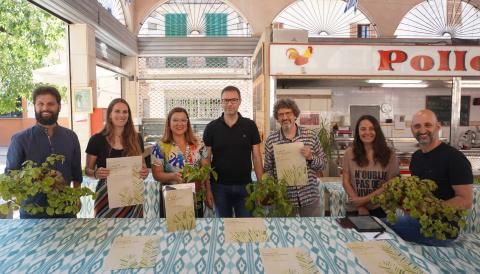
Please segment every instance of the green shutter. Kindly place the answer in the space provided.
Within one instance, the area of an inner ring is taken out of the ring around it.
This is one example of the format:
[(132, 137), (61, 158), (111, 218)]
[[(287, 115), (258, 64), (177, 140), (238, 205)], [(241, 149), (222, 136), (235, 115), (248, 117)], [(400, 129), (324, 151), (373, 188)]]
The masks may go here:
[(206, 57), (206, 66), (209, 68), (226, 68), (228, 64), (228, 62), (227, 57)]
[(187, 14), (181, 13), (168, 13), (170, 14), (165, 14), (165, 36), (187, 36)]
[(225, 13), (207, 13), (205, 14), (206, 22), (206, 26), (205, 28), (206, 36), (227, 36), (227, 14)]
[(167, 68), (186, 68), (188, 67), (187, 58), (188, 57), (165, 57), (166, 67)]

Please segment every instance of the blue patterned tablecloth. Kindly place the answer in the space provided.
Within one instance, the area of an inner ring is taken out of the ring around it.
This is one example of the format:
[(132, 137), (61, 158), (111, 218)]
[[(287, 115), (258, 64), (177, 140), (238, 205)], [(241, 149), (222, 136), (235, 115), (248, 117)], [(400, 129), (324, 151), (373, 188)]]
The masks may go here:
[[(337, 182), (329, 182), (327, 183), (320, 183), (319, 187), (321, 191), (321, 195), (325, 195), (325, 192), (328, 192), (330, 196), (329, 201), (329, 206), (330, 216), (345, 216), (346, 211), (345, 207), (348, 199), (347, 195), (341, 183)], [(471, 233), (480, 233), (480, 185), (473, 185), (474, 193), (473, 208), (469, 211), (469, 215), (467, 217), (467, 225), (464, 231)]]
[[(351, 229), (347, 230), (339, 227), (333, 218), (321, 217), (317, 218), (295, 218), (265, 219), (269, 240), (264, 243), (232, 244), (225, 242), (223, 219), (198, 219), (195, 230), (172, 233), (167, 233), (165, 219), (62, 219), (40, 220), (0, 220), (0, 273), (97, 273), (102, 271), (103, 264), (114, 238), (123, 235), (159, 235), (161, 240), (155, 268), (135, 270), (117, 271), (122, 273), (263, 273), (263, 267), (259, 253), (259, 248), (270, 247), (301, 247), (309, 251), (312, 258), (322, 273), (369, 273), (359, 263), (350, 250), (344, 246), (346, 242), (364, 241), (363, 236)], [(463, 247), (431, 249), (407, 244), (395, 236), (389, 242), (427, 273), (436, 273), (458, 270), (452, 272), (478, 273), (480, 269), (480, 260), (471, 258), (478, 253), (478, 248), (467, 250), (479, 244), (480, 238), (474, 234), (473, 240)], [(468, 253), (463, 260), (455, 259)], [(448, 260), (443, 259), (448, 256)]]

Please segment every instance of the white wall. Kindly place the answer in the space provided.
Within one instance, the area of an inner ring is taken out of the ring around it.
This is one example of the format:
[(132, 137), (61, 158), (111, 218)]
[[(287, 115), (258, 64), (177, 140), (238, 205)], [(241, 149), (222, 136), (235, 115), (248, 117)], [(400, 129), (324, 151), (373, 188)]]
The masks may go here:
[[(384, 123), (386, 118), (393, 118), (394, 114), (406, 115), (407, 127), (405, 130), (394, 130), (388, 128), (388, 126), (384, 127), (385, 134), (390, 137), (411, 137), (410, 129), (408, 127), (411, 117), (419, 110), (425, 108), (426, 100), (426, 95), (451, 95), (450, 89), (444, 88), (418, 88), (414, 89), (398, 88), (362, 87), (332, 87), (332, 108), (333, 120), (340, 122), (343, 121), (345, 125), (350, 125), (349, 116), (349, 109), (350, 105), (381, 105), (388, 102), (392, 107), (392, 113), (380, 113), (381, 122)], [(480, 106), (476, 106), (472, 105), (474, 98), (480, 98), (480, 89), (464, 89), (461, 94), (471, 96), (470, 115), (470, 128), (474, 128), (474, 125), (480, 125)], [(443, 127), (442, 137), (448, 137), (449, 133), (449, 127)], [(463, 132), (468, 127), (462, 127)]]

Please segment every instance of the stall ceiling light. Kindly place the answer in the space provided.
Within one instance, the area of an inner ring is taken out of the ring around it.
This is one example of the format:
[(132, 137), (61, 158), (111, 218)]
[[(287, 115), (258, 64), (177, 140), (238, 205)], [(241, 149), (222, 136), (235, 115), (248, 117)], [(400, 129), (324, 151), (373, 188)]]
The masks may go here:
[(471, 83), (466, 83), (462, 82), (461, 87), (464, 88), (480, 88), (480, 83), (475, 83), (477, 84)]
[(366, 80), (367, 83), (376, 84), (420, 84), (424, 82), (421, 80), (398, 80), (380, 79), (375, 79), (371, 80)]
[(464, 88), (480, 88), (480, 80), (462, 80), (461, 83), (461, 87)]
[(383, 84), (380, 86), (387, 88), (424, 88), (428, 87), (428, 84), (423, 83), (413, 84), (395, 84), (391, 83), (393, 84)]

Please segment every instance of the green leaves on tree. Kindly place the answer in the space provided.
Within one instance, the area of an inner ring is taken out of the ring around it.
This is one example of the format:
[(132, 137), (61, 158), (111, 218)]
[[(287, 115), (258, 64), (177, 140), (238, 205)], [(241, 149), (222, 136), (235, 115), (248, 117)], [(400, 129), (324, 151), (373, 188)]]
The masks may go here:
[(455, 237), (459, 234), (459, 230), (465, 227), (466, 223), (465, 218), (467, 215), (467, 210), (447, 205), (441, 200), (435, 197), (432, 192), (437, 189), (437, 184), (431, 180), (421, 180), (415, 176), (402, 178), (397, 177), (390, 180), (385, 184), (385, 191), (382, 193), (373, 197), (372, 202), (380, 205), (387, 214), (387, 220), (393, 224), (396, 220), (396, 210), (399, 209), (403, 210), (413, 218), (418, 219), (421, 225), (420, 232), (427, 237), (434, 237), (440, 240), (444, 240), (448, 237)]
[(12, 112), (17, 110), (17, 98), (30, 98), (31, 92), (35, 86), (32, 71), (47, 65), (51, 65), (58, 61), (52, 60), (52, 53), (59, 49), (61, 40), (65, 34), (65, 25), (61, 20), (56, 18), (25, 0), (0, 0), (0, 95), (2, 99), (0, 101), (0, 114)]
[(286, 180), (277, 180), (265, 173), (262, 180), (248, 184), (246, 188), (249, 195), (246, 200), (245, 204), (246, 208), (253, 211), (253, 216), (258, 217), (285, 217), (289, 216), (293, 208), (287, 197), (287, 192), (288, 186)]
[[(76, 214), (81, 210), (80, 197), (91, 195), (94, 199), (95, 193), (86, 187), (78, 188), (73, 188), (67, 185), (61, 173), (52, 169), (53, 165), (59, 160), (63, 164), (65, 157), (62, 155), (52, 154), (46, 158), (44, 163), (38, 164), (30, 160), (23, 162), (21, 170), (12, 170), (5, 174), (0, 174), (0, 196), (7, 203), (0, 205), (0, 212), (5, 214), (8, 212), (8, 201), (15, 210), (21, 207), (30, 214), (34, 214), (46, 212), (50, 216), (56, 214)], [(34, 204), (24, 204), (25, 200), (37, 194), (38, 193), (44, 193), (47, 197), (48, 206), (44, 207)]]

